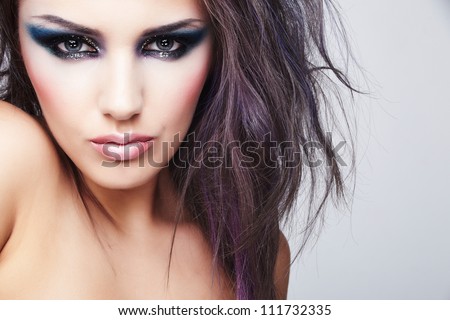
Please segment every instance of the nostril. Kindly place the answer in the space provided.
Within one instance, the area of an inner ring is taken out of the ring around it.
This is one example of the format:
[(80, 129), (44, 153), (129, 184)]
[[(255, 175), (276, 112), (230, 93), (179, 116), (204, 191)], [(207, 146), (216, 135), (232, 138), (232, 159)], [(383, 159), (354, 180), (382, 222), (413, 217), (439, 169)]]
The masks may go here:
[(141, 113), (143, 108), (143, 100), (142, 96), (138, 91), (131, 88), (127, 88), (126, 90), (117, 88), (117, 85), (115, 90), (114, 87), (110, 87), (108, 90), (104, 90), (98, 101), (99, 109), (103, 114), (108, 115), (118, 120), (127, 120)]

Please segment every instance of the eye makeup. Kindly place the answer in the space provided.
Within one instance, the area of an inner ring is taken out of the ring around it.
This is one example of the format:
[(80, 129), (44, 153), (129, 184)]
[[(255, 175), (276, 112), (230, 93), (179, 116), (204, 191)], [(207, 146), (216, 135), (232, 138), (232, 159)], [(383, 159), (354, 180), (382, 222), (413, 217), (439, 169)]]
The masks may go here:
[(87, 58), (99, 57), (101, 47), (97, 42), (90, 38), (83, 35), (75, 34), (69, 31), (54, 30), (45, 28), (40, 26), (31, 25), (27, 25), (26, 28), (29, 34), (33, 40), (46, 49), (52, 54), (62, 59), (70, 59), (77, 60)]
[[(40, 26), (30, 24), (25, 27), (29, 34), (34, 41), (46, 49), (52, 54), (61, 59), (76, 60), (99, 57), (105, 49), (96, 41), (90, 37), (70, 31), (50, 29)], [(145, 58), (153, 58), (170, 61), (179, 59), (188, 53), (194, 48), (201, 43), (207, 34), (208, 29), (206, 26), (201, 28), (180, 30), (168, 32), (161, 34), (152, 33), (144, 35), (138, 43), (136, 50), (136, 54)]]
[[(175, 60), (180, 58), (191, 51), (195, 47), (200, 44), (207, 34), (207, 26), (202, 28), (189, 30), (181, 30), (168, 33), (161, 35), (154, 35), (146, 38), (138, 48), (137, 54), (145, 57), (149, 57), (166, 60)], [(148, 49), (151, 45), (158, 47), (156, 49)], [(173, 49), (174, 45), (178, 48)]]

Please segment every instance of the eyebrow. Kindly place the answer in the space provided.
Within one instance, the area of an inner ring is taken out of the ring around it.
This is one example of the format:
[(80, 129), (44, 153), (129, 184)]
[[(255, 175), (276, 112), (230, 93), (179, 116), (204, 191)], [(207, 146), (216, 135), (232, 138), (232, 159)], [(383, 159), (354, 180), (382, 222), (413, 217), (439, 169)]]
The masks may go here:
[[(89, 28), (73, 22), (69, 21), (57, 16), (51, 15), (40, 15), (38, 16), (33, 16), (33, 18), (38, 18), (50, 23), (55, 24), (75, 32), (90, 36), (97, 37), (101, 37), (101, 32), (95, 29)], [(200, 19), (192, 19), (186, 19), (169, 24), (160, 26), (159, 27), (146, 29), (143, 33), (143, 36), (148, 37), (152, 36), (171, 32), (177, 30), (181, 28), (190, 26), (196, 22), (205, 22)]]
[(143, 32), (143, 36), (146, 37), (151, 37), (156, 35), (160, 35), (165, 33), (169, 33), (175, 31), (184, 27), (188, 27), (193, 25), (193, 23), (198, 22), (204, 22), (203, 20), (199, 19), (185, 19), (180, 21), (173, 23), (157, 27), (158, 28), (151, 28), (147, 29)]
[(60, 26), (75, 32), (87, 35), (99, 37), (100, 36), (100, 32), (98, 30), (86, 27), (69, 21), (57, 16), (51, 15), (42, 15), (38, 16), (33, 16), (33, 18), (38, 18), (45, 21), (50, 23), (59, 25)]

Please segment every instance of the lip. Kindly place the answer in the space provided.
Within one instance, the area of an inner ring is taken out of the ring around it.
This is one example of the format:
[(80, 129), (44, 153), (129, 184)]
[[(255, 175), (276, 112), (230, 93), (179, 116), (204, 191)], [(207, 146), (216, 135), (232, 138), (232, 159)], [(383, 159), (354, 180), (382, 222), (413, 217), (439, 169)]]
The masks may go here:
[(137, 158), (148, 150), (153, 143), (154, 138), (150, 136), (138, 134), (130, 134), (127, 133), (123, 134), (113, 134), (101, 136), (91, 139), (90, 141), (95, 150), (107, 159), (115, 161), (130, 161)]

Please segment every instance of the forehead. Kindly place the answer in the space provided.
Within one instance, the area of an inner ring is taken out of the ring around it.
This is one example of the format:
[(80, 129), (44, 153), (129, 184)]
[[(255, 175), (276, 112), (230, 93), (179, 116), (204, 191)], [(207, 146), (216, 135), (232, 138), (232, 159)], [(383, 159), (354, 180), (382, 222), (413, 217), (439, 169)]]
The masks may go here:
[(139, 29), (162, 25), (189, 18), (207, 20), (208, 18), (203, 6), (201, 0), (19, 0), (19, 13), (20, 19), (32, 19), (33, 16), (48, 15), (55, 15), (74, 22), (98, 29), (115, 31), (135, 28)]

